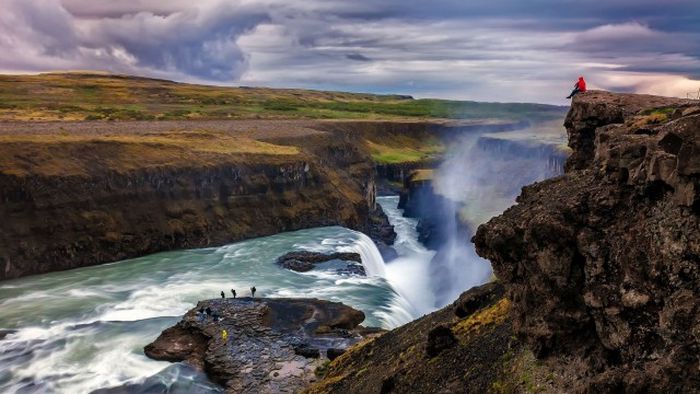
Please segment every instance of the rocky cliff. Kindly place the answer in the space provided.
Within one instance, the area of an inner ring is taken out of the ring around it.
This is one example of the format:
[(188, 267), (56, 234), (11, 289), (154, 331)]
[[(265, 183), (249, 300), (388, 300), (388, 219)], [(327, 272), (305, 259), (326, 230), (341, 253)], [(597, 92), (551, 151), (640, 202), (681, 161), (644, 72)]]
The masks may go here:
[(489, 259), (511, 302), (514, 329), (540, 360), (567, 367), (573, 377), (567, 392), (694, 392), (700, 384), (700, 103), (663, 97), (595, 92), (576, 95), (566, 121), (569, 143), (573, 151), (564, 176), (525, 187), (514, 206), (478, 229), (474, 239), (479, 254)]
[(668, 98), (592, 92), (575, 97), (566, 124), (573, 152), (563, 176), (525, 187), (516, 205), (479, 228), (474, 238), (478, 253), (491, 260), (499, 282), (468, 290), (454, 304), (350, 349), (346, 354), (331, 363), (325, 379), (308, 389), (314, 393), (353, 392), (405, 393), (411, 392), (518, 393), (695, 393), (700, 385), (700, 267), (700, 232), (698, 195), (700, 176), (700, 103)]
[[(382, 212), (375, 210), (374, 171), (371, 160), (358, 135), (345, 131), (304, 128), (293, 133), (278, 130), (280, 126), (257, 122), (255, 135), (223, 132), (154, 132), (128, 129), (136, 125), (116, 122), (106, 125), (116, 130), (89, 129), (86, 123), (65, 126), (71, 133), (24, 130), (18, 124), (11, 135), (0, 135), (0, 215), (3, 219), (0, 234), (0, 280), (124, 259), (164, 250), (210, 246), (297, 229), (328, 225), (341, 225), (380, 236), (386, 233)], [(45, 129), (59, 126), (48, 124)]]

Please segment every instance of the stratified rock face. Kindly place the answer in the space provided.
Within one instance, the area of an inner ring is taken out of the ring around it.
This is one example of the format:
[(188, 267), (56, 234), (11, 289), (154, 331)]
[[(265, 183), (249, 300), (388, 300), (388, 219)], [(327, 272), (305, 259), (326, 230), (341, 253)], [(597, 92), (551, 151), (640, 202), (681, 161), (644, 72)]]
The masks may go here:
[(355, 328), (364, 320), (364, 314), (343, 304), (313, 299), (258, 299), (244, 298), (201, 301), (194, 309), (189, 311), (177, 325), (167, 329), (152, 343), (144, 348), (146, 355), (154, 359), (174, 362), (184, 361), (204, 371), (213, 380), (221, 384), (231, 393), (266, 393), (297, 392), (315, 380), (315, 369), (323, 363), (327, 352), (334, 357), (346, 347), (359, 341), (362, 337)]
[[(231, 154), (201, 151), (194, 157), (185, 156), (168, 161), (153, 163), (129, 143), (94, 141), (48, 145), (25, 143), (5, 144), (0, 151), (9, 162), (21, 164), (28, 169), (20, 174), (0, 170), (0, 280), (92, 265), (135, 257), (166, 250), (213, 246), (276, 233), (320, 226), (339, 225), (366, 232), (376, 228), (377, 215), (370, 215), (375, 206), (374, 170), (369, 155), (356, 135), (339, 131), (317, 132), (299, 137), (277, 138), (276, 143), (298, 147), (300, 153), (287, 155)], [(176, 148), (158, 147), (162, 151)]]
[(538, 356), (561, 362), (582, 361), (587, 368), (577, 371), (580, 379), (572, 385), (574, 391), (605, 392), (683, 392), (700, 386), (700, 111), (692, 110), (699, 104), (661, 97), (590, 92), (576, 96), (566, 121), (572, 153), (564, 176), (525, 187), (516, 205), (479, 228), (474, 239), (478, 253), (491, 261), (513, 304), (514, 326)]

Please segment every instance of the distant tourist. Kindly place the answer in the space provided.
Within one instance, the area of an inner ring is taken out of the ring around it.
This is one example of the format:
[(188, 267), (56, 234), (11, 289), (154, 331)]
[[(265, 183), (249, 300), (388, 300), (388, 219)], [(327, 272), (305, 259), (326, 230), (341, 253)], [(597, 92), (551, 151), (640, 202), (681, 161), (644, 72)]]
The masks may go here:
[(228, 337), (228, 333), (226, 329), (222, 330), (222, 338), (224, 342), (226, 342)]
[(225, 294), (223, 290), (222, 290), (220, 294), (221, 294), (221, 298), (224, 299), (225, 298)]
[(235, 299), (237, 295), (235, 290), (233, 289), (231, 289), (231, 293), (232, 293), (234, 299)]
[(586, 83), (583, 77), (584, 76), (580, 76), (577, 82), (575, 83), (574, 88), (570, 95), (566, 99), (570, 99), (574, 96), (579, 93), (586, 92)]
[(252, 296), (253, 299), (255, 297), (256, 287), (255, 288), (254, 286), (250, 288)]

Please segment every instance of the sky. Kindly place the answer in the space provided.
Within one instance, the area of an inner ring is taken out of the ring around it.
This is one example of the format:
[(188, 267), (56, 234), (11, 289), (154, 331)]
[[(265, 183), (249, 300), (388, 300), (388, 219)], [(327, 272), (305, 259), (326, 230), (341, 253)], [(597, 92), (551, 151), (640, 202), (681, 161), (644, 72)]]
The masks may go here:
[(590, 87), (615, 91), (681, 96), (700, 90), (700, 0), (354, 0), (23, 0), (0, 0), (0, 73), (31, 73), (62, 70), (98, 70), (207, 84), (288, 87), (380, 93), (408, 94), (413, 96), (486, 101), (535, 102), (562, 104), (579, 74), (585, 76)]

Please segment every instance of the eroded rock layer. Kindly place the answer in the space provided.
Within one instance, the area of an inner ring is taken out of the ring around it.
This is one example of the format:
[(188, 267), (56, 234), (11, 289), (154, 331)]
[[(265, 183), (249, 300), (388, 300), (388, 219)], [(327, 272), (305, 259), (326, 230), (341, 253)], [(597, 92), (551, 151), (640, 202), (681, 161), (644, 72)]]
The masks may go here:
[[(55, 134), (37, 137), (31, 129), (22, 135), (17, 132), (0, 145), (0, 280), (114, 261), (166, 250), (219, 245), (243, 239), (310, 227), (340, 225), (372, 234), (387, 219), (382, 211), (375, 209), (375, 188), (372, 162), (357, 134), (341, 131), (322, 131), (309, 128), (296, 130), (290, 125), (259, 123), (261, 130), (251, 137), (239, 137), (244, 131), (227, 133), (193, 132), (154, 133), (143, 130), (118, 132), (116, 137), (100, 129), (88, 129), (85, 124), (76, 125), (76, 136)], [(277, 132), (280, 127), (293, 129), (294, 133)]]

